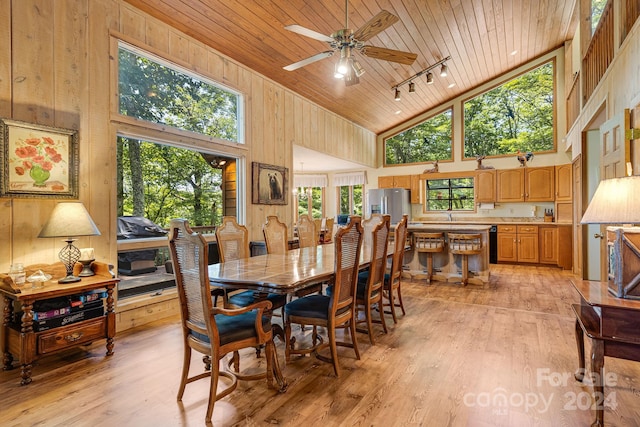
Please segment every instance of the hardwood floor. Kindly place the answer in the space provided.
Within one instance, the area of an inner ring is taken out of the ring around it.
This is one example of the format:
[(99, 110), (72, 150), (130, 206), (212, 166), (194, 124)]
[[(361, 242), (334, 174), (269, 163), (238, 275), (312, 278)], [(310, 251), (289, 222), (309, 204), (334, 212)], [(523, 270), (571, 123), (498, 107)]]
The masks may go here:
[[(483, 287), (437, 283), (403, 282), (406, 313), (395, 326), (389, 317), (389, 333), (385, 336), (378, 324), (375, 347), (370, 345), (366, 334), (358, 334), (361, 360), (355, 360), (352, 349), (340, 349), (342, 371), (340, 379), (334, 377), (332, 367), (311, 357), (295, 359), (283, 369), (290, 384), (286, 393), (280, 394), (260, 382), (241, 383), (236, 391), (215, 404), (213, 424), (217, 426), (277, 424), (281, 425), (478, 426), (586, 426), (594, 420), (590, 387), (573, 380), (577, 359), (571, 303), (580, 301), (570, 285), (567, 273), (553, 268), (491, 265), (491, 284)], [(33, 368), (33, 384), (19, 386), (19, 370), (0, 372), (0, 426), (42, 426), (192, 426), (204, 424), (209, 380), (188, 384), (182, 403), (176, 402), (182, 355), (179, 319), (170, 319), (118, 334), (113, 356), (106, 358), (103, 340), (81, 349), (41, 359)], [(640, 364), (606, 357), (605, 367), (617, 384), (604, 388), (608, 399), (617, 406), (606, 410), (605, 423), (612, 426), (640, 426)], [(242, 367), (265, 366), (250, 350), (242, 356)], [(282, 342), (277, 341), (280, 362), (284, 365)], [(195, 357), (191, 369), (203, 366)]]

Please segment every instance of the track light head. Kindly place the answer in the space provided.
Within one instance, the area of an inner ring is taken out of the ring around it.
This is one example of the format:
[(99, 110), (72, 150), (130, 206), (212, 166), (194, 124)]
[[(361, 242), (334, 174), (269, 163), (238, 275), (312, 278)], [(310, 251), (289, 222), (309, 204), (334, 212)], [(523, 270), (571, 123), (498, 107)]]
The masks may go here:
[(401, 96), (400, 91), (398, 88), (395, 88), (395, 98), (394, 96), (395, 101), (399, 101), (401, 100)]
[(410, 82), (408, 85), (408, 92), (410, 93), (414, 93), (415, 91), (415, 84), (414, 82)]
[(440, 76), (442, 77), (446, 77), (448, 73), (448, 68), (446, 64), (447, 63), (443, 63), (441, 67)]
[(429, 72), (428, 71), (426, 78), (427, 84), (433, 84), (434, 82), (433, 73)]

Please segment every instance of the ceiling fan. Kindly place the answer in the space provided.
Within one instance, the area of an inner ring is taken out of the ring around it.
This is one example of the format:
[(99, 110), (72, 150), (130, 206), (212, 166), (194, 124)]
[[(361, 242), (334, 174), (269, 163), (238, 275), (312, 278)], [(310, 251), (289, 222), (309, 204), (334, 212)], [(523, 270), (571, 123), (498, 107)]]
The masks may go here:
[(308, 37), (329, 43), (330, 49), (284, 67), (288, 71), (292, 71), (331, 56), (336, 52), (340, 52), (340, 60), (336, 63), (334, 77), (339, 78), (344, 78), (345, 85), (349, 86), (359, 83), (359, 78), (365, 71), (354, 56), (354, 51), (358, 51), (364, 55), (372, 58), (410, 65), (416, 60), (418, 54), (363, 44), (368, 40), (398, 21), (398, 17), (385, 10), (381, 11), (355, 32), (348, 28), (348, 0), (345, 0), (345, 28), (336, 31), (328, 36), (296, 24), (285, 26), (285, 29)]

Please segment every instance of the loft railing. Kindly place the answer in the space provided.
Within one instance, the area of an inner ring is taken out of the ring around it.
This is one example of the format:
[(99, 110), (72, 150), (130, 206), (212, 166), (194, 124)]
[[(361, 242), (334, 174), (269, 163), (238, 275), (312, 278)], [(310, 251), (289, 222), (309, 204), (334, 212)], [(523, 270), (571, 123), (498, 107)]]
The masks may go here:
[(569, 131), (578, 117), (581, 109), (580, 102), (580, 86), (578, 83), (580, 80), (580, 75), (577, 71), (574, 76), (572, 84), (569, 90), (566, 102), (566, 120), (567, 132)]
[(609, 0), (601, 16), (599, 24), (594, 33), (589, 46), (582, 62), (583, 84), (583, 105), (587, 102), (609, 66), (613, 59), (614, 53), (614, 24), (613, 1)]
[(640, 2), (637, 0), (625, 0), (625, 5), (622, 10), (622, 28), (620, 44), (625, 40), (632, 27), (640, 14)]

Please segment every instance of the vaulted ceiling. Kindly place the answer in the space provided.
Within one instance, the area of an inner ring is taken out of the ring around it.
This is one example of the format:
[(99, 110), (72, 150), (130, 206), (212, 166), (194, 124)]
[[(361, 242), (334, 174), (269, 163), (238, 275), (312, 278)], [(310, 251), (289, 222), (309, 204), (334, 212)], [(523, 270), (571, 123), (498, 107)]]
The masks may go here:
[[(376, 133), (380, 133), (541, 55), (562, 45), (574, 33), (576, 0), (351, 0), (348, 4), (348, 27), (356, 31), (383, 9), (398, 17), (399, 21), (367, 40), (367, 45), (417, 53), (417, 58), (411, 66), (372, 58), (355, 51), (355, 56), (365, 70), (358, 84), (346, 87), (343, 81), (334, 78), (334, 66), (340, 54), (311, 63), (294, 71), (286, 71), (282, 67), (330, 49), (328, 43), (286, 30), (285, 26), (295, 24), (328, 36), (345, 26), (345, 0), (125, 0), (129, 3), (310, 100)], [(392, 87), (448, 56), (448, 76), (439, 77), (439, 68), (434, 70), (434, 84), (427, 85), (424, 75), (415, 80), (415, 93), (408, 93), (406, 84), (401, 87), (401, 101), (395, 101)]]

